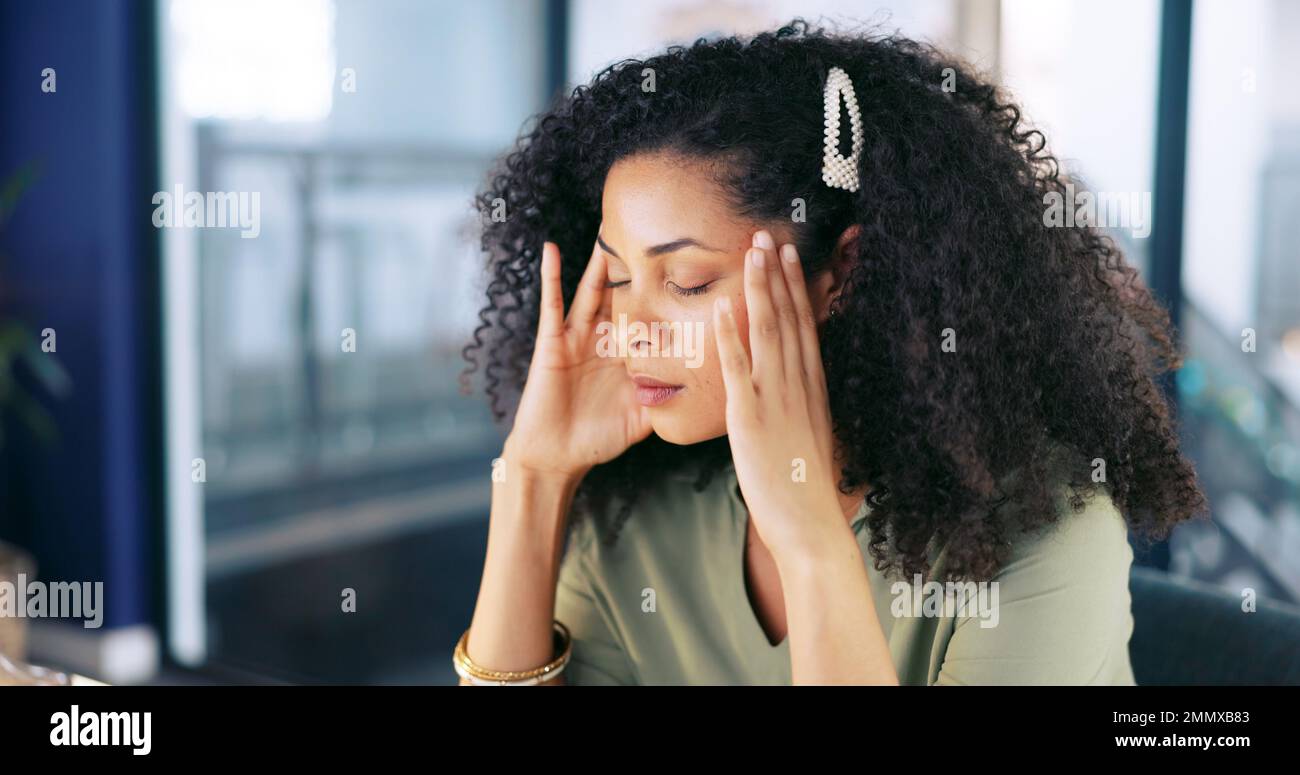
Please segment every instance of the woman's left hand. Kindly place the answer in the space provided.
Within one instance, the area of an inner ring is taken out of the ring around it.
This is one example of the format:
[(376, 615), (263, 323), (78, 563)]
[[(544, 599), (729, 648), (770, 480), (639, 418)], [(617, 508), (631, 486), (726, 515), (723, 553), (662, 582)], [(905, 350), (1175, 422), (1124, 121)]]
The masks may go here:
[(742, 342), (730, 299), (722, 296), (715, 304), (714, 317), (717, 344), (726, 392), (726, 422), (737, 478), (756, 530), (777, 561), (814, 556), (850, 534), (836, 491), (839, 473), (833, 458), (833, 442), (827, 390), (814, 313), (795, 246), (787, 244), (778, 252), (771, 233), (759, 231), (745, 259), (744, 284), (752, 362)]

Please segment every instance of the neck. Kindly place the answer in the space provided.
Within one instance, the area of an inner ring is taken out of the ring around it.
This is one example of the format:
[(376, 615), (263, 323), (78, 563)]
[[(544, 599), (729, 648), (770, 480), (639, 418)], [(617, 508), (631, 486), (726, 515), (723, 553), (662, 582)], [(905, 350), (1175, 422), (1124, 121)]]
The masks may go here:
[[(861, 507), (864, 500), (871, 487), (865, 483), (846, 495), (836, 487), (836, 495), (846, 523), (851, 521)], [(835, 453), (833, 457), (836, 473), (836, 482), (838, 483), (838, 473), (841, 469), (843, 464), (842, 450), (837, 443)]]
[(864, 487), (854, 491), (852, 494), (847, 495), (837, 490), (837, 496), (845, 521), (849, 522), (854, 518), (861, 507), (868, 489)]

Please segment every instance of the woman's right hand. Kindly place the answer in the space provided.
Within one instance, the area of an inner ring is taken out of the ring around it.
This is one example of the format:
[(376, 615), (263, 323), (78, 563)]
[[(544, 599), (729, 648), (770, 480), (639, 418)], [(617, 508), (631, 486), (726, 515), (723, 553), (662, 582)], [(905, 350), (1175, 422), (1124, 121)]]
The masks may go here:
[(648, 410), (636, 401), (635, 390), (621, 358), (602, 356), (597, 342), (608, 332), (598, 332), (607, 280), (606, 260), (596, 245), (578, 286), (569, 315), (565, 317), (561, 278), (561, 257), (556, 244), (547, 241), (543, 246), (541, 304), (535, 347), (516, 416), (503, 453), (508, 475), (511, 467), (577, 481), (596, 465), (613, 459), (651, 433)]

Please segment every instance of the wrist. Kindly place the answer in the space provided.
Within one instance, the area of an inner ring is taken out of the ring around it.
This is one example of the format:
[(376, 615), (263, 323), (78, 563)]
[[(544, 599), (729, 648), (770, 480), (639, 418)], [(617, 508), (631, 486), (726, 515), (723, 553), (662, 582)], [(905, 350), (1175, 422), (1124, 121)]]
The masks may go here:
[(504, 467), (501, 474), (497, 476), (498, 481), (511, 475), (536, 483), (544, 485), (575, 489), (590, 470), (591, 466), (573, 466), (557, 465), (550, 461), (533, 460), (519, 450), (517, 444), (512, 443), (512, 437), (506, 437), (500, 457)]
[(773, 559), (783, 579), (806, 579), (824, 573), (831, 565), (847, 560), (858, 563), (862, 562), (861, 551), (856, 536), (847, 524), (838, 520), (809, 520), (795, 537), (771, 548)]
[(493, 473), (492, 494), (491, 529), (508, 530), (513, 536), (512, 541), (525, 536), (528, 544), (554, 548), (566, 524), (580, 480), (570, 477), (538, 472), (512, 464), (507, 458)]

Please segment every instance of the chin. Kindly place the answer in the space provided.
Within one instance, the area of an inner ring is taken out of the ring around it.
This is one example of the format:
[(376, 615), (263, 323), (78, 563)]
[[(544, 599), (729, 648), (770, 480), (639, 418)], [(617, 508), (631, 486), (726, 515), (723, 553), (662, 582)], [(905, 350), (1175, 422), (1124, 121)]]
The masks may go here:
[(651, 426), (655, 434), (665, 441), (673, 444), (685, 446), (696, 444), (718, 437), (725, 434), (725, 429), (715, 430), (697, 421), (692, 422), (689, 417), (681, 416), (674, 416), (666, 411), (660, 416), (661, 410), (652, 410)]

